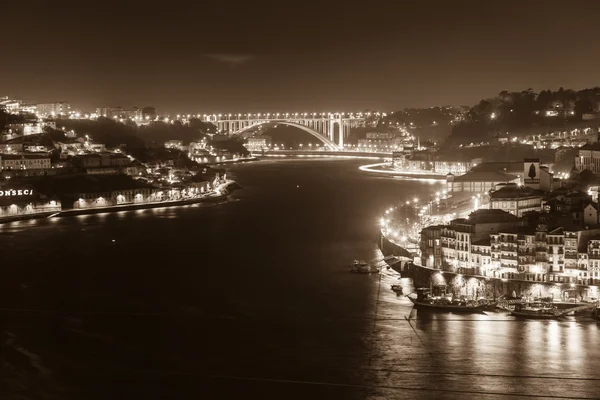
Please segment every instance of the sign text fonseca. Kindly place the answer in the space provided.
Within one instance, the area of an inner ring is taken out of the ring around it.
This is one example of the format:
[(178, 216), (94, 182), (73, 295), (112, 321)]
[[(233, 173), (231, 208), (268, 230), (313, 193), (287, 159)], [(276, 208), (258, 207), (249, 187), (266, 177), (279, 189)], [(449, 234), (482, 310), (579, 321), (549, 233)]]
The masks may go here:
[(33, 189), (0, 189), (0, 197), (5, 197), (24, 196), (29, 196), (33, 195)]

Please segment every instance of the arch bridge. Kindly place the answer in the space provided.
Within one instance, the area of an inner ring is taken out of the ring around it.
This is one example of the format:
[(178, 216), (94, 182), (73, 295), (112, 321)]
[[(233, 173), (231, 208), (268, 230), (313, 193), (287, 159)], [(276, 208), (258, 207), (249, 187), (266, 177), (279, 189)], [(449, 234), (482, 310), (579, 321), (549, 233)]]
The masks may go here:
[[(349, 136), (351, 128), (360, 126), (365, 120), (366, 115), (359, 113), (329, 113), (325, 114), (311, 113), (297, 113), (291, 114), (288, 113), (284, 114), (232, 114), (220, 115), (210, 122), (216, 124), (219, 133), (231, 135), (242, 135), (252, 128), (262, 125), (274, 123), (296, 127), (305, 131), (321, 141), (327, 147), (332, 150), (341, 150), (344, 146), (344, 139)], [(337, 126), (337, 144), (336, 141), (336, 124)]]

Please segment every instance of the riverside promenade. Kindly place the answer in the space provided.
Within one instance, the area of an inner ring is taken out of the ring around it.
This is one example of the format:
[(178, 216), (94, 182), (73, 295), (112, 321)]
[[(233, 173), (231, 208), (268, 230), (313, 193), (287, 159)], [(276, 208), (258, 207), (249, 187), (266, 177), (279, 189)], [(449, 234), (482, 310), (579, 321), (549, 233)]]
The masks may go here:
[(134, 210), (158, 208), (172, 207), (204, 203), (214, 203), (226, 200), (229, 194), (235, 190), (241, 187), (238, 183), (232, 180), (226, 180), (216, 186), (213, 191), (190, 198), (140, 203), (132, 203), (100, 207), (94, 207), (82, 209), (70, 209), (62, 210), (59, 205), (52, 211), (47, 211), (16, 215), (0, 218), (0, 224), (24, 220), (35, 219), (67, 217), (81, 215), (107, 213)]

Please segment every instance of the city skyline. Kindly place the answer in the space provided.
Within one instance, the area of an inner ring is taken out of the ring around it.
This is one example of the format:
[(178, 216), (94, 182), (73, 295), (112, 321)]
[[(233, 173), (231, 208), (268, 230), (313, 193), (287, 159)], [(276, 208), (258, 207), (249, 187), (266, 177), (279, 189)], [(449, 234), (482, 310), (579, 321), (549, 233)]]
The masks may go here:
[[(142, 107), (150, 105), (167, 113), (253, 112), (295, 110), (310, 112), (375, 109), (390, 111), (411, 107), (472, 104), (499, 91), (529, 87), (538, 90), (563, 86), (576, 89), (595, 86), (594, 56), (590, 51), (594, 12), (599, 6), (591, 1), (578, 1), (567, 8), (547, 5), (508, 3), (483, 9), (472, 2), (448, 5), (421, 4), (417, 5), (377, 4), (360, 8), (343, 7), (338, 4), (234, 4), (204, 5), (172, 4), (167, 8), (140, 8), (132, 3), (88, 11), (81, 5), (65, 3), (51, 6), (42, 2), (37, 6), (13, 4), (4, 6), (3, 34), (18, 32), (18, 40), (8, 41), (3, 47), (4, 59), (0, 67), (0, 93), (37, 102), (67, 100), (76, 108), (90, 110), (105, 106)], [(24, 24), (32, 28), (23, 32)]]

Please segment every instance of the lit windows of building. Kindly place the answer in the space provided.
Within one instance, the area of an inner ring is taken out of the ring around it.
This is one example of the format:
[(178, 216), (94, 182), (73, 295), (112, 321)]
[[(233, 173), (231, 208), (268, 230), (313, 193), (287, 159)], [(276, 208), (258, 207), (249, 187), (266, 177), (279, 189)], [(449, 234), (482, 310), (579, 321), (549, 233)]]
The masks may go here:
[(58, 116), (69, 115), (71, 111), (71, 107), (69, 103), (62, 101), (58, 102), (48, 103), (40, 103), (36, 105), (36, 111), (38, 116), (43, 117), (53, 117)]
[(511, 183), (506, 185), (499, 186), (499, 189), (490, 191), (490, 209), (498, 209), (503, 210), (519, 217), (522, 217), (524, 212), (533, 211), (542, 211), (542, 205), (543, 193), (537, 190)]

